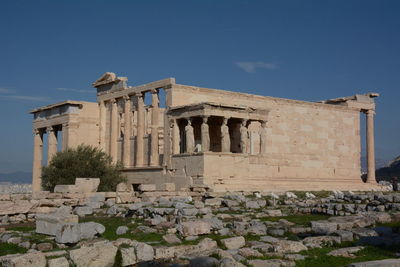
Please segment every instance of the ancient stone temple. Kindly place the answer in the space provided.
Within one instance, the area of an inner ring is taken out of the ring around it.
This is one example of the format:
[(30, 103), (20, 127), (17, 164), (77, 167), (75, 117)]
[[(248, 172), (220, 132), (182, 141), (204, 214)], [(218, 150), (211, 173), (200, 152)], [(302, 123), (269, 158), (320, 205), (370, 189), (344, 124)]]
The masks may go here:
[[(132, 185), (174, 183), (177, 188), (206, 187), (215, 191), (286, 190), (321, 190), (326, 189), (367, 190), (375, 187), (374, 130), (375, 98), (379, 94), (371, 93), (328, 100), (316, 103), (255, 95), (176, 84), (174, 77), (137, 86), (127, 86), (127, 79), (108, 72), (92, 84), (97, 90), (97, 103), (77, 101), (66, 101), (32, 110), (34, 135), (33, 190), (40, 190), (40, 182), (44, 138), (47, 138), (47, 157), (49, 162), (57, 150), (84, 144), (95, 146), (104, 150), (116, 161), (121, 161), (124, 166), (124, 172)], [(361, 150), (360, 131), (360, 112), (367, 115), (366, 141), (368, 164), (368, 175), (366, 183), (361, 180), (360, 156)]]

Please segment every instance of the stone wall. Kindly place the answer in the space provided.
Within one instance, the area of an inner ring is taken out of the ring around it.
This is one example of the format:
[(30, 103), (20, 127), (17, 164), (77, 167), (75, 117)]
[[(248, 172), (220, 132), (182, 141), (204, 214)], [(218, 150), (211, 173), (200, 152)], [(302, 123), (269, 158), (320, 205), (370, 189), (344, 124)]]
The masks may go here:
[[(273, 187), (277, 189), (281, 186), (283, 190), (287, 189), (287, 184), (290, 183), (292, 189), (308, 189), (301, 185), (306, 183), (309, 189), (313, 188), (314, 184), (320, 184), (319, 189), (327, 189), (334, 185), (336, 189), (360, 184), (360, 152), (361, 148), (360, 139), (360, 115), (358, 110), (347, 107), (251, 95), (247, 94), (179, 85), (174, 85), (172, 92), (172, 106), (177, 106), (205, 102), (212, 102), (229, 105), (236, 105), (269, 110), (267, 129), (268, 128), (267, 154), (262, 156), (252, 156), (215, 153), (205, 156), (204, 163), (204, 180), (211, 185), (216, 185), (217, 190), (232, 190), (245, 189), (252, 190), (260, 187), (264, 189), (271, 188), (271, 179), (275, 180)], [(257, 133), (257, 125), (249, 129), (255, 133)], [(256, 137), (255, 146), (259, 144)], [(186, 166), (187, 170), (194, 166)]]

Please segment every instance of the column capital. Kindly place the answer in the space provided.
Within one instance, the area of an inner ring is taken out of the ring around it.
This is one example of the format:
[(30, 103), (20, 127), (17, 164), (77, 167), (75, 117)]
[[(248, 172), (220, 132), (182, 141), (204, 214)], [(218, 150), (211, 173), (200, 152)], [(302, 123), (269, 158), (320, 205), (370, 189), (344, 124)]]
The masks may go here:
[(368, 115), (375, 115), (376, 113), (374, 109), (368, 109), (368, 111), (367, 109), (365, 113)]
[(157, 89), (152, 89), (149, 91), (153, 94), (157, 94), (159, 91), (158, 87)]
[(48, 126), (50, 127), (46, 127), (46, 132), (54, 132), (54, 130), (53, 126)]
[(202, 116), (201, 116), (203, 120), (202, 124), (203, 122), (205, 125), (208, 121), (209, 116), (208, 115), (204, 115)]
[(110, 100), (111, 105), (112, 104), (116, 104), (117, 103), (117, 99), (114, 98)]
[(131, 101), (131, 97), (129, 95), (125, 95), (124, 97), (123, 95), (123, 99), (126, 101), (124, 102)]
[(143, 98), (143, 92), (135, 92), (133, 95), (136, 97)]

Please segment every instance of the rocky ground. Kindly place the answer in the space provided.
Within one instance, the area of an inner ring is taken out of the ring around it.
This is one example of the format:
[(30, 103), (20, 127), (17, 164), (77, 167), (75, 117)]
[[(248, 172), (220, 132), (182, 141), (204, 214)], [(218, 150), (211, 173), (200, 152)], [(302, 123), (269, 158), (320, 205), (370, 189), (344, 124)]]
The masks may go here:
[(358, 192), (288, 192), (279, 195), (272, 193), (204, 193), (182, 196), (136, 197), (134, 203), (121, 203), (100, 193), (93, 194), (84, 201), (64, 198), (56, 199), (49, 197), (39, 200), (31, 199), (27, 196), (3, 196), (0, 202), (0, 265), (5, 266), (179, 266), (368, 266), (400, 266), (400, 235), (398, 231), (400, 223), (400, 193)]

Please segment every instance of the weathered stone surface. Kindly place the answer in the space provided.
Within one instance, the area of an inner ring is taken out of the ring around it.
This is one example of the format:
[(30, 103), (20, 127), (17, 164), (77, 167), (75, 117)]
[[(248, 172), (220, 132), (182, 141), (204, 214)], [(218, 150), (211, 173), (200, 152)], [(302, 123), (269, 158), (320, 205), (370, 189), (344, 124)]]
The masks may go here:
[(60, 258), (49, 259), (48, 262), (48, 267), (69, 267), (70, 265), (68, 261), (65, 257), (58, 257)]
[(250, 264), (254, 267), (267, 267), (265, 266), (272, 267), (278, 267), (295, 266), (295, 263), (290, 261), (281, 260), (277, 259), (272, 259), (270, 260), (253, 260), (249, 261), (249, 265)]
[(149, 245), (145, 243), (138, 243), (135, 248), (136, 250), (137, 261), (139, 262), (142, 261), (149, 261), (154, 259), (154, 249)]
[(273, 243), (274, 249), (275, 252), (284, 253), (297, 253), (308, 249), (303, 243), (296, 241), (284, 240), (280, 240), (278, 241)]
[(341, 257), (347, 257), (352, 258), (356, 256), (353, 254), (363, 249), (365, 247), (359, 246), (355, 247), (350, 247), (337, 249), (330, 252), (326, 255)]
[(46, 267), (46, 259), (43, 253), (39, 252), (35, 252), (31, 253), (21, 254), (10, 255), (1, 258), (0, 262), (3, 267)]
[(149, 192), (156, 191), (156, 185), (154, 184), (140, 184), (138, 190), (139, 188), (139, 191), (145, 192)]
[(340, 237), (336, 236), (316, 236), (314, 237), (308, 237), (302, 240), (303, 244), (307, 246), (309, 248), (316, 248), (321, 247), (324, 245), (332, 245), (336, 243), (339, 244), (341, 241)]
[(0, 216), (4, 215), (21, 214), (25, 214), (29, 212), (33, 206), (33, 205), (30, 201), (26, 200), (18, 200), (16, 201), (0, 201)]
[(133, 247), (129, 247), (127, 248), (120, 248), (122, 259), (122, 265), (123, 267), (135, 264), (137, 263), (137, 259), (136, 257), (135, 250)]
[(312, 231), (313, 231), (318, 234), (328, 234), (333, 232), (337, 230), (337, 223), (333, 222), (325, 221), (311, 221), (311, 225)]
[(49, 214), (37, 214), (36, 217), (36, 233), (51, 235), (56, 235), (56, 230), (57, 232), (58, 225), (62, 224), (73, 223), (77, 223), (79, 218), (77, 215), (67, 214), (69, 213), (64, 213), (60, 211), (60, 212), (53, 213)]
[(44, 243), (40, 243), (36, 245), (37, 250), (42, 251), (48, 251), (53, 249), (53, 245), (50, 243), (46, 242)]
[(241, 263), (236, 261), (232, 258), (222, 258), (219, 263), (219, 266), (222, 267), (244, 267), (246, 266)]
[(264, 255), (258, 251), (254, 249), (245, 247), (246, 248), (241, 248), (238, 250), (238, 254), (246, 258), (253, 257), (261, 257)]
[(76, 187), (77, 187), (79, 192), (86, 193), (97, 192), (98, 187), (100, 183), (100, 179), (98, 178), (76, 178), (75, 183)]
[(104, 233), (105, 227), (99, 223), (91, 222), (87, 222), (85, 223), (62, 224), (58, 226), (56, 233), (56, 242), (61, 243), (76, 243), (83, 239), (91, 239), (95, 237), (100, 234)]
[(93, 208), (89, 206), (83, 206), (81, 207), (77, 207), (74, 209), (74, 213), (79, 216), (81, 217), (85, 217), (84, 216), (93, 214)]
[(228, 249), (238, 249), (244, 246), (245, 246), (245, 238), (241, 236), (237, 236), (239, 237), (234, 237), (223, 239), (221, 239), (221, 243)]
[(211, 229), (211, 223), (207, 221), (203, 220), (199, 220), (195, 221), (182, 222), (180, 229), (182, 235), (185, 236), (192, 236), (206, 234), (210, 233)]
[(72, 250), (70, 252), (70, 256), (72, 260), (77, 267), (111, 267), (114, 263), (115, 256), (117, 252), (118, 248), (110, 243), (106, 242), (100, 242), (90, 246), (86, 247), (82, 247), (78, 249)]
[(167, 234), (162, 237), (164, 241), (165, 241), (169, 244), (178, 244), (183, 242), (174, 234)]

